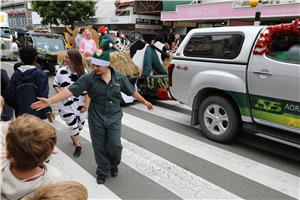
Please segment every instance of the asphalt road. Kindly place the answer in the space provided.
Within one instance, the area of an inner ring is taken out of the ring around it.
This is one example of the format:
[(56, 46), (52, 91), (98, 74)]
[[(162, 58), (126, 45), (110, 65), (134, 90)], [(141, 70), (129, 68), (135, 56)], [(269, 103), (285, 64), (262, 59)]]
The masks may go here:
[[(228, 144), (221, 144), (210, 141), (203, 135), (198, 125), (194, 127), (189, 126), (190, 122), (191, 108), (174, 101), (166, 101), (153, 98), (148, 99), (154, 106), (154, 111), (149, 112), (143, 104), (136, 102), (123, 106), (124, 116), (122, 122), (122, 140), (123, 148), (122, 161), (119, 167), (119, 175), (115, 178), (108, 176), (105, 185), (96, 185), (96, 166), (87, 123), (81, 134), (81, 143), (84, 150), (79, 158), (73, 158), (74, 147), (69, 137), (67, 128), (56, 112), (56, 119), (53, 125), (58, 129), (57, 155), (52, 156), (50, 164), (58, 168), (66, 179), (80, 182), (87, 187), (90, 199), (240, 199), (299, 199), (299, 175), (300, 169), (299, 146), (287, 145), (257, 136), (241, 133), (237, 140)], [(13, 62), (1, 61), (1, 67), (7, 70), (9, 77), (13, 72)], [(54, 75), (48, 73), (50, 90), (49, 97), (55, 94), (52, 85)]]

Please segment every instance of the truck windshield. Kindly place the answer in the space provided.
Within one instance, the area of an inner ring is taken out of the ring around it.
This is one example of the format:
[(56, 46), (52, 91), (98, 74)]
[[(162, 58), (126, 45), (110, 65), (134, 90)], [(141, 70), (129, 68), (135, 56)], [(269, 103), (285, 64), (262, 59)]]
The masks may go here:
[(8, 27), (1, 27), (1, 37), (6, 38), (10, 38), (10, 32)]
[(47, 36), (37, 35), (33, 35), (34, 41), (35, 41), (36, 49), (38, 49), (44, 51), (54, 52), (66, 50), (65, 47), (64, 41), (63, 41), (62, 37), (58, 36)]

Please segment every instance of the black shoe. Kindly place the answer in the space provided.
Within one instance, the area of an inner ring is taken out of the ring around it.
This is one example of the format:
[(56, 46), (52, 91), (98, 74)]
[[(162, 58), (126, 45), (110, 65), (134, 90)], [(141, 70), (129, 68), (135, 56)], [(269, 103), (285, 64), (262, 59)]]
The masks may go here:
[(83, 149), (81, 146), (76, 146), (74, 154), (73, 154), (75, 158), (78, 158), (80, 156)]
[(100, 184), (104, 184), (105, 183), (106, 175), (98, 175), (97, 178), (97, 183)]
[(71, 135), (70, 137), (75, 147), (75, 143)]
[(111, 174), (114, 178), (115, 177), (118, 175), (118, 168), (117, 167), (112, 169), (111, 170)]

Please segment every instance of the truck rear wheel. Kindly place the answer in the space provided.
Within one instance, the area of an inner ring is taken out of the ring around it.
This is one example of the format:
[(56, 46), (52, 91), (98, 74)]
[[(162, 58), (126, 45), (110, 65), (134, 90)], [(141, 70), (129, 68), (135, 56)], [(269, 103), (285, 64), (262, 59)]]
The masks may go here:
[(241, 130), (241, 119), (239, 113), (235, 107), (226, 99), (220, 96), (210, 96), (203, 101), (200, 106), (198, 115), (199, 121), (200, 126), (206, 137), (214, 141), (223, 143), (228, 142), (236, 138)]

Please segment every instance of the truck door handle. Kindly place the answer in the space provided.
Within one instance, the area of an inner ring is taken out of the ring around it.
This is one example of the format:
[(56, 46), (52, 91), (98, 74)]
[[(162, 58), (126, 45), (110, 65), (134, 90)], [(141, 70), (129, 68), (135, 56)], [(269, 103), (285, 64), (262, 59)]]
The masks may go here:
[(266, 75), (270, 75), (271, 77), (272, 73), (270, 72), (266, 72), (253, 70), (253, 73), (257, 74)]

